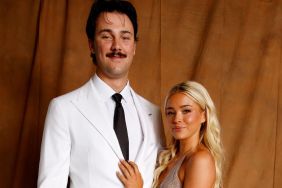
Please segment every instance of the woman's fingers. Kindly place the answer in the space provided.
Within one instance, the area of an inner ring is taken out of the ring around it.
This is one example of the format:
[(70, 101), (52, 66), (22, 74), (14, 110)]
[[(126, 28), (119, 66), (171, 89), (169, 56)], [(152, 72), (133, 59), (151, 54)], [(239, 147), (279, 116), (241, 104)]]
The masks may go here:
[(123, 175), (127, 178), (131, 176), (130, 170), (128, 168), (125, 164), (126, 162), (121, 161), (119, 164), (119, 167)]
[(139, 172), (138, 168), (136, 164), (132, 162), (131, 161), (127, 162), (123, 160), (121, 160), (119, 165), (121, 170), (122, 170), (123, 174), (127, 177), (129, 176), (133, 176), (137, 174), (138, 172), (139, 174)]
[(121, 182), (125, 185), (127, 181), (127, 180), (124, 175), (119, 172), (116, 172), (117, 175)]
[(117, 171), (117, 175), (118, 177), (125, 187), (126, 188), (142, 188), (143, 186), (143, 182), (141, 174), (138, 169), (138, 167), (135, 163), (130, 161), (128, 162), (127, 162), (123, 160), (121, 162), (120, 160), (119, 167), (122, 173), (118, 172)]
[(137, 165), (133, 162), (131, 161), (127, 162), (130, 164), (133, 169), (135, 174), (139, 174), (140, 172)]

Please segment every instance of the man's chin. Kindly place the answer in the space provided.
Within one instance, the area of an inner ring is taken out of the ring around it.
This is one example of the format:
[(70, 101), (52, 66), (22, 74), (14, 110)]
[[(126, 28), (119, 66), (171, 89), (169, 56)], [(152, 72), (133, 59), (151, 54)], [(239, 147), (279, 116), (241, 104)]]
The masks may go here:
[(112, 70), (107, 72), (107, 76), (112, 79), (116, 79), (127, 78), (128, 74), (129, 73), (123, 70)]

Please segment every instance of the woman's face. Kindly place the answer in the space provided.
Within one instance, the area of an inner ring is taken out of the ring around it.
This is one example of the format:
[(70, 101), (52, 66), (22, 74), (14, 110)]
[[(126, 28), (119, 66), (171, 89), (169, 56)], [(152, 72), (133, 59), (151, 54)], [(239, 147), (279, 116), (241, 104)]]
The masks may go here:
[(185, 93), (176, 93), (169, 97), (169, 98), (166, 105), (165, 112), (166, 122), (169, 127), (170, 130), (173, 137), (177, 140), (186, 140), (198, 142), (199, 140), (199, 136), (201, 125), (205, 120), (205, 111), (201, 109), (199, 105), (192, 100), (189, 96), (184, 94)]

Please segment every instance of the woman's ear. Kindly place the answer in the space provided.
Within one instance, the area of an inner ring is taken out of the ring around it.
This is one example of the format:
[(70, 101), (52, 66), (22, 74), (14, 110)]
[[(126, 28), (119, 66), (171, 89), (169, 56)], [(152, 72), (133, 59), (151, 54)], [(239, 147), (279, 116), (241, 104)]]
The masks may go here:
[(207, 122), (206, 121), (206, 110), (203, 110), (201, 113), (201, 123)]

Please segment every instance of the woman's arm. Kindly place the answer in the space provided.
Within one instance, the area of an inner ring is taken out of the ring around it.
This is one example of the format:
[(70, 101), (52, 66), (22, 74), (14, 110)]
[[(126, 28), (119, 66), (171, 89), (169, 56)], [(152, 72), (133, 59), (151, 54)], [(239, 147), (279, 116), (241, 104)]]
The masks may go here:
[(121, 173), (119, 172), (117, 172), (117, 175), (120, 180), (123, 184), (125, 188), (142, 188), (143, 186), (143, 180), (141, 174), (138, 169), (138, 167), (134, 162), (130, 161), (126, 162), (127, 161), (123, 160), (119, 163), (119, 167), (121, 171)]

